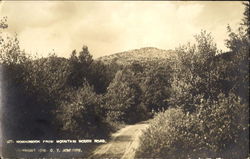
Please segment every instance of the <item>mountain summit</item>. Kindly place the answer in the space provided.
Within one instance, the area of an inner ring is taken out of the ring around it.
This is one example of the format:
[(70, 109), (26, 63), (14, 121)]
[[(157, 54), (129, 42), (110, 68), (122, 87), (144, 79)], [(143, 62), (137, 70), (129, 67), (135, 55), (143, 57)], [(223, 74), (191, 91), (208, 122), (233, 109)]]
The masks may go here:
[(142, 62), (146, 62), (150, 61), (167, 59), (171, 58), (174, 54), (174, 51), (172, 50), (166, 50), (160, 49), (153, 47), (146, 47), (138, 49), (137, 49), (121, 52), (106, 56), (101, 57), (97, 59), (107, 64), (112, 62), (116, 62), (118, 64), (126, 65), (136, 61)]

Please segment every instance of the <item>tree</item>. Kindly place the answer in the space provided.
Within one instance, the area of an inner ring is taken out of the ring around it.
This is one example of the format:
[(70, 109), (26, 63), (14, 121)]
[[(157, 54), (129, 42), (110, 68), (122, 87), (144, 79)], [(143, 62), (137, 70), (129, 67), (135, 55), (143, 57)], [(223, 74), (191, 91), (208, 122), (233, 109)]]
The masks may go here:
[(161, 111), (162, 109), (166, 109), (168, 108), (168, 104), (167, 100), (170, 96), (171, 91), (170, 88), (170, 68), (168, 67), (155, 66), (146, 72), (145, 78), (143, 80), (140, 84), (142, 91), (142, 102), (148, 110), (149, 111)]
[(69, 96), (70, 96), (69, 100), (62, 101), (56, 112), (57, 122), (61, 125), (60, 128), (61, 136), (67, 138), (79, 138), (86, 137), (84, 138), (97, 137), (107, 137), (111, 129), (109, 129), (110, 127), (105, 121), (103, 112), (100, 106), (100, 98), (94, 91), (93, 87), (86, 82), (83, 86), (76, 91), (69, 92)]
[(139, 111), (140, 97), (141, 91), (138, 85), (134, 80), (134, 78), (131, 74), (130, 70), (123, 70), (117, 72), (115, 77), (108, 87), (108, 90), (106, 96), (106, 102), (105, 107), (107, 114), (108, 120), (113, 121), (118, 121), (122, 122), (131, 123), (138, 121), (140, 119), (137, 119)]
[(75, 88), (76, 88), (82, 85), (84, 81), (84, 80), (89, 78), (89, 74), (91, 67), (91, 65), (93, 61), (92, 57), (89, 52), (87, 46), (83, 46), (82, 48), (82, 52), (81, 50), (77, 56), (77, 54), (75, 50), (73, 51), (69, 60), (70, 66), (70, 74), (67, 82), (68, 82), (69, 85)]
[[(53, 135), (53, 128), (51, 122), (52, 118), (51, 113), (52, 107), (51, 107), (54, 101), (47, 97), (51, 96), (44, 96), (50, 93), (50, 88), (56, 85), (50, 85), (49, 80), (52, 80), (49, 72), (44, 80), (35, 76), (40, 73), (44, 73), (48, 71), (47, 67), (37, 67), (39, 62), (33, 59), (29, 56), (21, 49), (19, 45), (19, 41), (16, 34), (14, 37), (2, 36), (1, 34), (0, 53), (1, 79), (2, 91), (5, 93), (2, 95), (3, 105), (3, 109), (4, 113), (2, 117), (3, 127), (3, 132), (4, 138), (10, 138), (14, 139), (21, 138), (28, 138), (30, 139), (35, 138), (39, 138), (45, 136), (49, 137)], [(5, 25), (1, 24), (1, 26), (4, 30), (7, 26), (7, 24)], [(39, 71), (43, 69), (47, 71)], [(45, 85), (42, 84), (49, 84)]]
[[(249, 80), (249, 51), (250, 47), (249, 28), (249, 2), (245, 2), (247, 3), (244, 3), (245, 7), (244, 17), (242, 21), (242, 25), (238, 28), (237, 32), (233, 32), (230, 26), (227, 27), (228, 31), (228, 35), (229, 37), (226, 41), (226, 46), (229, 48), (232, 55), (231, 57), (231, 61), (232, 61), (230, 65), (228, 65), (228, 69), (231, 74), (227, 77), (232, 81), (233, 85), (232, 88), (232, 92), (242, 97), (245, 102), (248, 102), (249, 90), (249, 84), (248, 86)], [(246, 29), (243, 28), (245, 27)]]
[(213, 66), (211, 62), (214, 58), (217, 52), (218, 52), (215, 44), (212, 37), (211, 37), (210, 33), (206, 33), (206, 31), (202, 31), (201, 34), (195, 36), (196, 44), (192, 44), (188, 43), (186, 46), (182, 46), (176, 49), (177, 55), (177, 59), (176, 64), (173, 69), (174, 69), (172, 86), (173, 90), (171, 100), (172, 105), (178, 105), (183, 108), (187, 111), (191, 111), (192, 112), (196, 110), (195, 105), (201, 101), (196, 101), (194, 97), (199, 96), (205, 99), (212, 99), (216, 98), (217, 88), (213, 86), (214, 81), (218, 78), (218, 72), (215, 71)]
[(28, 59), (28, 57), (23, 50), (21, 50), (19, 45), (19, 41), (16, 34), (14, 37), (11, 37), (7, 35), (4, 36), (2, 32), (3, 30), (8, 28), (7, 19), (7, 17), (4, 17), (4, 18), (0, 20), (0, 63), (5, 65), (5, 64), (9, 65), (10, 64), (20, 64), (25, 63)]
[(246, 27), (245, 31), (248, 37), (249, 37), (250, 33), (250, 12), (249, 14), (250, 7), (250, 3), (249, 2), (245, 2), (243, 3), (245, 6), (245, 10), (243, 14), (244, 14), (244, 18), (242, 20), (242, 25)]
[(3, 17), (0, 21), (0, 27), (1, 29), (5, 29), (8, 28), (7, 19), (7, 17)]
[(99, 94), (105, 93), (107, 88), (109, 84), (113, 78), (109, 76), (110, 72), (110, 70), (108, 70), (108, 66), (103, 63), (104, 62), (98, 61), (93, 61), (91, 65), (91, 66), (89, 74), (89, 78), (88, 80), (90, 84), (94, 86), (95, 92)]

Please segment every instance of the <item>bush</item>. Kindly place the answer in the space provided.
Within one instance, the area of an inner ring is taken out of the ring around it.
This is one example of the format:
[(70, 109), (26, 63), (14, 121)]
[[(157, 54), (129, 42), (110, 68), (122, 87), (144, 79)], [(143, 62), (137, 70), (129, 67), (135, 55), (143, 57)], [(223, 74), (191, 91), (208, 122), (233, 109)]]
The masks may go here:
[(233, 94), (226, 96), (223, 94), (218, 95), (218, 101), (206, 101), (202, 102), (201, 106), (196, 114), (198, 117), (198, 122), (202, 122), (202, 130), (201, 128), (202, 136), (202, 144), (207, 146), (205, 150), (210, 152), (215, 156), (222, 156), (225, 158), (246, 158), (249, 153), (249, 129), (248, 125), (249, 121), (249, 109), (247, 104), (243, 103), (241, 99), (237, 96)]
[(178, 108), (171, 108), (166, 111), (159, 113), (152, 121), (150, 127), (146, 129), (144, 133), (140, 139), (140, 145), (138, 153), (137, 151), (137, 156), (144, 157), (149, 156), (153, 157), (176, 158), (187, 158), (189, 154), (192, 154), (197, 151), (199, 147), (198, 142), (199, 144), (199, 125), (197, 125), (197, 121), (196, 116), (192, 115), (188, 115), (184, 113), (182, 109)]
[(249, 146), (248, 139), (249, 130), (248, 127), (248, 121), (249, 117), (248, 114), (249, 110), (246, 104), (241, 104), (239, 99), (231, 93), (230, 96), (226, 97), (224, 95), (220, 95), (218, 102), (204, 101), (198, 106), (199, 110), (195, 113), (190, 114), (185, 112), (179, 108), (172, 108), (164, 112), (159, 113), (152, 121), (150, 127), (146, 129), (140, 140), (140, 146), (136, 156), (145, 156), (171, 158), (205, 157), (214, 157), (237, 158), (246, 158), (249, 152), (248, 147)]
[(87, 83), (85, 83), (82, 88), (74, 92), (69, 92), (69, 101), (63, 101), (60, 106), (56, 112), (58, 122), (61, 126), (61, 132), (64, 132), (60, 135), (63, 137), (71, 138), (71, 137), (75, 138), (86, 137), (84, 138), (99, 137), (107, 137), (112, 129), (110, 125), (107, 123), (103, 117), (104, 115), (100, 106), (100, 97), (95, 93), (93, 88)]

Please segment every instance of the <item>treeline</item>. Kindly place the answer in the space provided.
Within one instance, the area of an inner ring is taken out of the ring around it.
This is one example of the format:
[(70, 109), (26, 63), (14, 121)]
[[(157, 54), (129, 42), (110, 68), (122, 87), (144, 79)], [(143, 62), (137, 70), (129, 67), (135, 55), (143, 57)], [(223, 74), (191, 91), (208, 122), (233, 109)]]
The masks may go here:
[(144, 133), (140, 140), (140, 146), (136, 157), (146, 157), (177, 158), (204, 158), (208, 157), (215, 158), (226, 158), (239, 159), (249, 157), (249, 48), (250, 44), (249, 33), (249, 2), (247, 2), (242, 25), (239, 27), (238, 32), (233, 32), (229, 26), (228, 29), (229, 36), (226, 41), (226, 45), (230, 51), (222, 54), (217, 48), (210, 34), (203, 31), (199, 35), (195, 35), (196, 43), (184, 45), (176, 49), (177, 55), (172, 76), (173, 80), (171, 84), (172, 91), (169, 99), (169, 109), (157, 114), (152, 121), (150, 126)]
[[(116, 130), (123, 124), (130, 124), (149, 119), (156, 112), (164, 110), (168, 108), (168, 101), (166, 100), (170, 95), (170, 83), (172, 70), (168, 61), (157, 63), (156, 61), (147, 63), (143, 63), (135, 62), (130, 65), (119, 65), (114, 62), (110, 64), (105, 64), (100, 61), (93, 59), (86, 46), (83, 46), (81, 52), (72, 51), (70, 58), (57, 57), (54, 53), (47, 57), (39, 58), (29, 56), (19, 48), (19, 42), (17, 37), (3, 37), (1, 34), (1, 53), (0, 57), (1, 65), (2, 109), (2, 120), (4, 137), (7, 139), (68, 138), (89, 138), (108, 137), (111, 132)], [(1, 23), (2, 29), (8, 28), (4, 18)]]

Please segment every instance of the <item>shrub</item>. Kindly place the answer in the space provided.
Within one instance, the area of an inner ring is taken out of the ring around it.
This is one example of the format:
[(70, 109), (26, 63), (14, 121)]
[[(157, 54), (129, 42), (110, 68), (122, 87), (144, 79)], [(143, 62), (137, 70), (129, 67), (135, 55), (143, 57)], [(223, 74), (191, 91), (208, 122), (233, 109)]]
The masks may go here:
[(94, 137), (107, 137), (112, 129), (102, 116), (104, 116), (102, 110), (100, 106), (100, 97), (95, 93), (93, 88), (87, 83), (85, 83), (82, 88), (74, 92), (69, 92), (69, 101), (63, 101), (60, 106), (56, 112), (57, 117), (58, 121), (61, 125), (62, 137), (66, 137), (70, 138), (71, 137), (76, 138), (83, 137), (87, 138)]
[(201, 128), (202, 136), (202, 144), (206, 146), (206, 151), (210, 151), (214, 156), (222, 156), (226, 158), (246, 158), (249, 152), (249, 129), (248, 125), (249, 121), (249, 109), (247, 104), (243, 103), (241, 99), (237, 96), (231, 93), (227, 96), (221, 93), (218, 97), (218, 101), (206, 101), (202, 102), (196, 114), (198, 118), (198, 122), (202, 122), (202, 130)]
[(152, 121), (150, 127), (145, 131), (143, 135), (140, 139), (140, 145), (138, 153), (137, 151), (137, 156), (145, 156), (171, 158), (187, 158), (187, 154), (193, 151), (194, 152), (198, 150), (195, 150), (199, 147), (198, 143), (199, 137), (198, 139), (199, 133), (199, 126), (195, 124), (197, 124), (196, 116), (190, 115), (185, 114), (182, 109), (178, 108), (171, 108), (166, 111), (159, 113)]
[(146, 129), (140, 140), (140, 146), (136, 156), (150, 156), (154, 157), (175, 158), (202, 157), (214, 157), (237, 158), (245, 158), (248, 154), (248, 133), (249, 135), (248, 122), (249, 117), (248, 114), (249, 110), (246, 104), (241, 104), (241, 102), (235, 95), (231, 94), (227, 97), (220, 95), (219, 100), (214, 102), (208, 100), (201, 103), (197, 112), (190, 114), (185, 112), (179, 108), (172, 108), (164, 112), (159, 113), (152, 121), (150, 127)]

